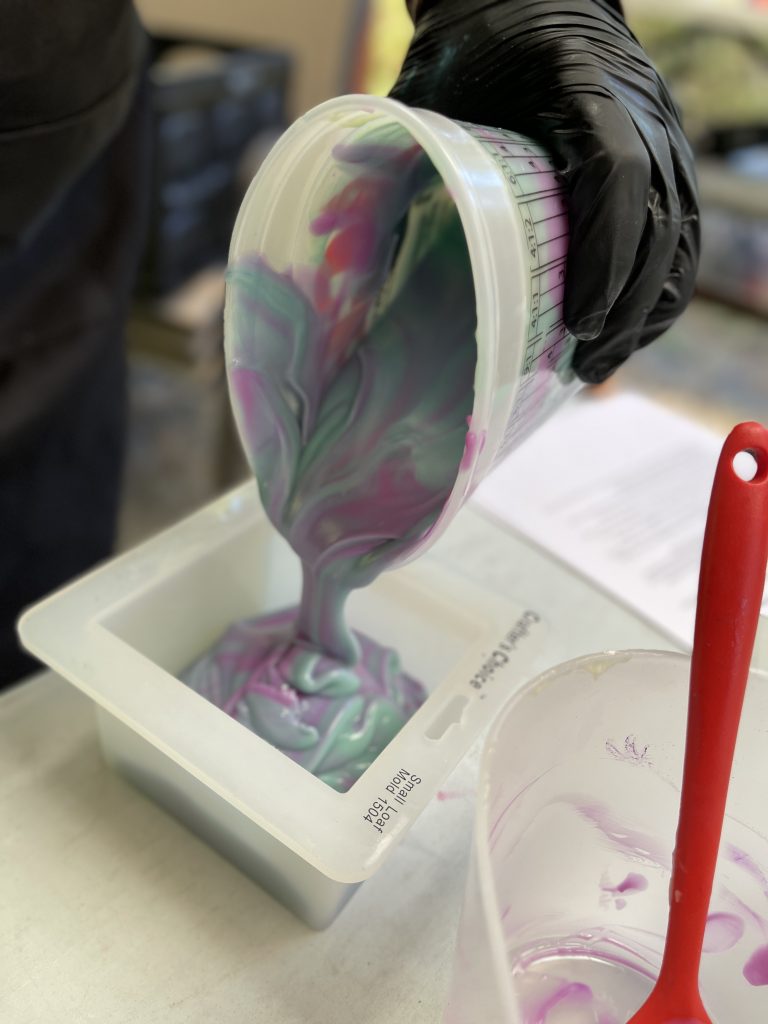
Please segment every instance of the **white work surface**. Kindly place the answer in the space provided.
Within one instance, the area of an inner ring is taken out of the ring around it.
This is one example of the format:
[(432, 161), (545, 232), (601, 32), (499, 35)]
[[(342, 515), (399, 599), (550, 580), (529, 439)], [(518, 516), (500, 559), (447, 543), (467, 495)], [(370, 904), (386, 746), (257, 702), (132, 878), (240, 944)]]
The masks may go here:
[[(8, 692), (0, 700), (0, 1018), (3, 1024), (192, 1024), (439, 1024), (445, 1006), (471, 841), (478, 749), (465, 759), (383, 869), (362, 887), (335, 923), (324, 933), (312, 932), (225, 861), (108, 770), (100, 758), (91, 703), (64, 681), (48, 672)], [(464, 511), (435, 550), (435, 557), (486, 586), (542, 611), (551, 625), (543, 663), (550, 666), (577, 655), (607, 649), (670, 647), (670, 641), (540, 551), (470, 509)]]

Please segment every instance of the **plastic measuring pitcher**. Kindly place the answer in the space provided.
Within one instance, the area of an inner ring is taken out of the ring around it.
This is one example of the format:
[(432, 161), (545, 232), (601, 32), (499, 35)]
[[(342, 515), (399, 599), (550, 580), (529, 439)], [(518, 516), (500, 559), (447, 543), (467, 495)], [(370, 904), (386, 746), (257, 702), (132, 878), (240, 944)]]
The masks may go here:
[[(452, 490), (438, 519), (403, 560), (414, 557), (440, 535), (471, 492), (493, 465), (579, 387), (570, 366), (574, 341), (564, 327), (562, 312), (568, 233), (567, 214), (561, 186), (550, 157), (539, 145), (511, 132), (454, 122), (434, 113), (412, 109), (390, 99), (348, 95), (325, 103), (302, 116), (278, 141), (249, 188), (235, 224), (230, 253), (231, 268), (246, 259), (259, 259), (275, 272), (298, 282), (312, 309), (322, 311), (334, 304), (338, 321), (333, 340), (333, 357), (392, 302), (451, 215), (458, 213), (469, 259), (466, 266), (476, 311), (476, 359), (473, 396), (463, 457)], [(233, 392), (232, 364), (237, 311), (230, 279), (225, 314), (225, 342)], [(421, 298), (438, 326), (445, 286), (439, 282)], [(233, 401), (241, 437), (247, 441), (247, 415)]]
[[(659, 970), (667, 921), (670, 873), (682, 775), (690, 661), (680, 654), (628, 652), (583, 657), (552, 670), (530, 683), (510, 701), (488, 737), (482, 761), (472, 859), (445, 1024), (624, 1024), (646, 999)], [(768, 1013), (768, 774), (765, 756), (765, 724), (768, 720), (768, 678), (754, 671), (747, 692), (712, 900), (709, 911), (700, 979), (702, 997), (715, 1024), (754, 1024)]]

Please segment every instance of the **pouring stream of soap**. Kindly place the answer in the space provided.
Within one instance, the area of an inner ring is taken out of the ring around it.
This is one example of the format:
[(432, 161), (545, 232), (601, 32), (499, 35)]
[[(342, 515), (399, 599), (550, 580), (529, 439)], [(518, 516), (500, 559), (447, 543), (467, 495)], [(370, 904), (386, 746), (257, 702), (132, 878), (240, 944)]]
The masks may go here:
[[(228, 355), (230, 392), (241, 436), (268, 516), (302, 562), (303, 587), (299, 606), (233, 624), (181, 677), (194, 690), (335, 789), (346, 793), (426, 699), (427, 689), (403, 670), (396, 651), (351, 628), (345, 610), (349, 596), (407, 557), (429, 535), (450, 496), (475, 437), (470, 429), (477, 355), (474, 279), (460, 216), (426, 155), (418, 148), (381, 145), (374, 168), (364, 174), (365, 149), (348, 145), (334, 150), (341, 180), (356, 167), (351, 184), (332, 195), (311, 226), (319, 248), (317, 264), (274, 269), (263, 255), (251, 252), (230, 266)], [(428, 210), (429, 230), (420, 229)]]
[[(741, 423), (727, 437), (719, 459), (710, 500), (701, 561), (691, 673), (682, 793), (670, 890), (670, 907), (665, 948), (659, 976), (649, 998), (627, 1024), (712, 1024), (699, 995), (699, 968), (737, 735), (756, 632), (768, 558), (768, 430), (756, 423)], [(754, 458), (758, 468), (752, 480), (743, 480), (734, 469), (733, 458), (746, 449)]]

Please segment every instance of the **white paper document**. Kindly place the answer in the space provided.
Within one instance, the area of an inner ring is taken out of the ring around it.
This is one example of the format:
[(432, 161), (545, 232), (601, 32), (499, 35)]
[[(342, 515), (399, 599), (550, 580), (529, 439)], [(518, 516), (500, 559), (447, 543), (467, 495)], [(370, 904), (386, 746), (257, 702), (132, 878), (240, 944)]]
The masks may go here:
[(651, 401), (634, 394), (621, 394), (607, 398), (582, 397), (570, 403), (501, 463), (479, 487), (472, 500), (478, 506), (545, 549), (641, 615), (686, 649), (692, 645), (699, 563), (708, 503), (717, 461), (724, 438)]

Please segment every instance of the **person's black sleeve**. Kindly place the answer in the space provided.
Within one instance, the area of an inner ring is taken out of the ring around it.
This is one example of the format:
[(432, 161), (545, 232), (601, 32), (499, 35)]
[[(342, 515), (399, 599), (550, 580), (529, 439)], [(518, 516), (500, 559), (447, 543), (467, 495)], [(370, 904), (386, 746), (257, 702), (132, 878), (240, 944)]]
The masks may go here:
[(660, 336), (683, 311), (693, 292), (699, 252), (699, 214), (693, 157), (676, 108), (662, 79), (624, 21), (619, 4), (604, 0), (416, 0), (411, 5), (416, 32), (391, 96), (413, 106), (429, 108), (456, 119), (519, 131), (544, 144), (553, 155), (568, 192), (571, 234), (565, 296), (565, 323), (578, 340), (573, 366), (583, 381), (601, 382), (636, 349)]
[(56, 204), (58, 199), (118, 131), (130, 107), (144, 55), (145, 37), (131, 0), (0, 0), (0, 261), (27, 243)]

